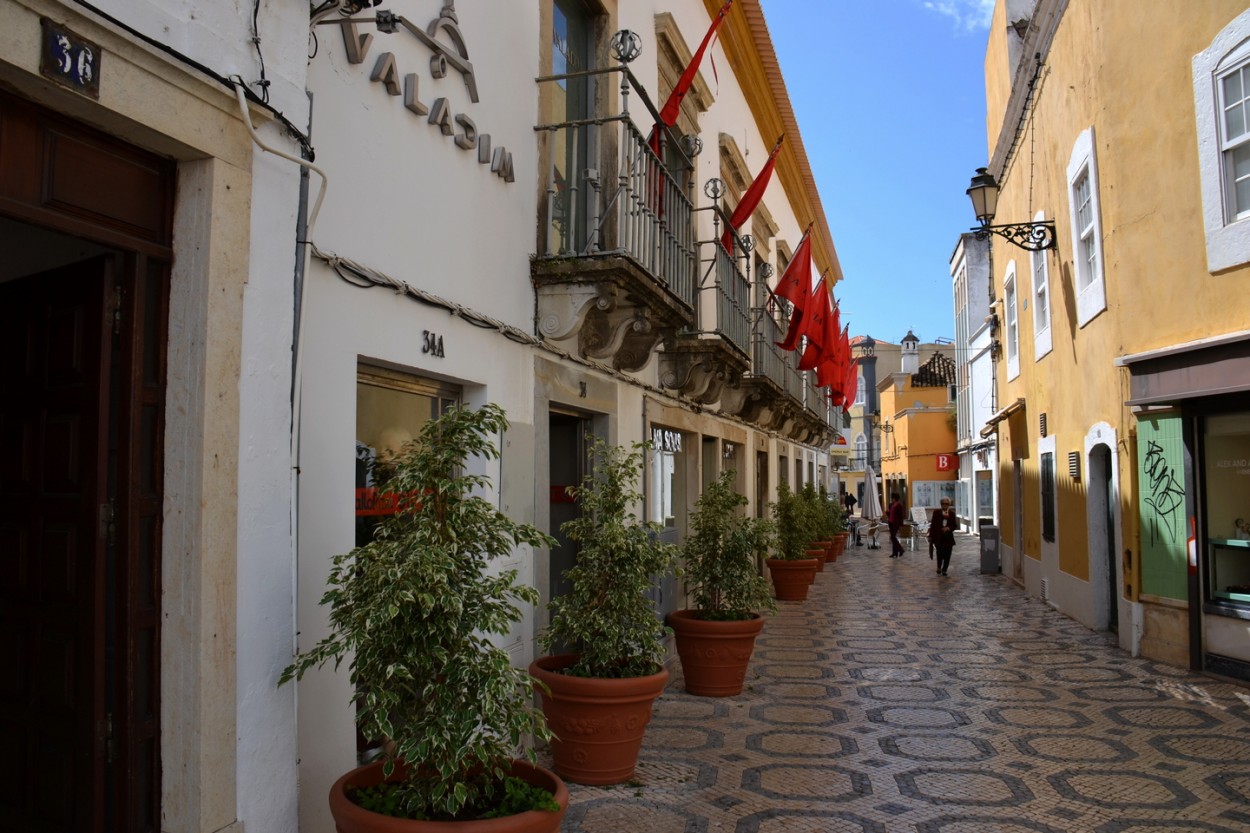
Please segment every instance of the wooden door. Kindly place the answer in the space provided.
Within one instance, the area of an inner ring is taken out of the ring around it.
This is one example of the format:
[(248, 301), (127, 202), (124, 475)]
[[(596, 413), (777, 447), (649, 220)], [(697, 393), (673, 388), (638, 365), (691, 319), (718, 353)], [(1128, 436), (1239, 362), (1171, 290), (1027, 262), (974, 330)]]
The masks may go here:
[(14, 669), (0, 675), (0, 832), (153, 833), (159, 829), (159, 704), (160, 562), (168, 263), (119, 252), (0, 284), (0, 568), (0, 650)]
[(5, 579), (0, 585), (0, 633), (7, 644), (2, 653), (14, 666), (0, 677), (0, 830), (78, 833), (104, 830), (105, 698), (105, 619), (104, 596), (107, 535), (107, 372), (112, 340), (103, 323), (111, 280), (104, 260), (98, 259), (3, 284), (0, 288), (0, 546)]

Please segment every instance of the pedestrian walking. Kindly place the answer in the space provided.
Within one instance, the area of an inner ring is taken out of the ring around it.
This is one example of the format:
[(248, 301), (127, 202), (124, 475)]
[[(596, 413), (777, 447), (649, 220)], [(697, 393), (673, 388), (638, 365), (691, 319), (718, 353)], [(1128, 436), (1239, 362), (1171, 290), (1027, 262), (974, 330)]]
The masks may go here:
[(887, 512), (887, 521), (892, 549), (892, 558), (902, 557), (905, 550), (899, 539), (898, 535), (904, 523), (906, 515), (898, 493), (894, 491), (891, 495), (891, 502)]
[(848, 491), (843, 493), (843, 502), (845, 506), (846, 515), (848, 518), (853, 514), (854, 508), (858, 501), (854, 495)]
[(937, 558), (936, 571), (938, 575), (946, 576), (955, 543), (954, 531), (958, 528), (958, 519), (949, 498), (941, 498), (940, 507), (934, 511), (929, 528), (928, 534), (931, 553), (936, 549)]

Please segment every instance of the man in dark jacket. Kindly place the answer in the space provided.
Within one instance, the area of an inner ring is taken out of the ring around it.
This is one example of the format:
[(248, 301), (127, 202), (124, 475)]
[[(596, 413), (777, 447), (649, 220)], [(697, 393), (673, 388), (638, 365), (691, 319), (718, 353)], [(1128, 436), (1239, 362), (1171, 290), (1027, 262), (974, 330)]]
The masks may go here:
[(892, 558), (901, 557), (905, 550), (899, 539), (898, 535), (904, 523), (906, 516), (899, 494), (891, 492), (891, 502), (887, 511), (887, 519), (892, 549)]

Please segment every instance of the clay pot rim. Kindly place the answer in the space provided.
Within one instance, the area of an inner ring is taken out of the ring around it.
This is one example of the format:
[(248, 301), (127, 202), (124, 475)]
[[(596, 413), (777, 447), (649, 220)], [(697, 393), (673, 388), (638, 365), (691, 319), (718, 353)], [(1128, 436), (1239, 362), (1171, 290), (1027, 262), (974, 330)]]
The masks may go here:
[(443, 831), (467, 830), (476, 833), (499, 833), (519, 829), (541, 829), (542, 823), (554, 821), (556, 830), (568, 809), (570, 795), (564, 781), (551, 770), (521, 758), (514, 758), (511, 774), (533, 783), (535, 778), (542, 787), (550, 791), (561, 808), (558, 812), (534, 810), (495, 819), (444, 821), (417, 821), (401, 819), (372, 812), (352, 802), (346, 795), (347, 787), (381, 782), (382, 761), (376, 761), (349, 771), (336, 780), (330, 790), (329, 800), (336, 825), (347, 824), (352, 829), (375, 829), (381, 831), (394, 831), (415, 825), (436, 826)]
[(534, 660), (528, 667), (530, 675), (541, 681), (549, 688), (558, 687), (564, 690), (573, 691), (590, 688), (601, 689), (606, 685), (621, 690), (622, 694), (643, 693), (657, 689), (662, 690), (670, 675), (666, 667), (658, 666), (655, 674), (636, 677), (609, 678), (601, 677), (581, 677), (560, 673), (562, 669), (576, 662), (578, 655), (573, 653), (543, 656)]
[(666, 620), (677, 636), (685, 633), (696, 635), (702, 633), (734, 634), (749, 635), (758, 634), (764, 626), (765, 619), (760, 613), (753, 613), (751, 618), (736, 620), (711, 620), (699, 618), (700, 609), (682, 609), (668, 613)]

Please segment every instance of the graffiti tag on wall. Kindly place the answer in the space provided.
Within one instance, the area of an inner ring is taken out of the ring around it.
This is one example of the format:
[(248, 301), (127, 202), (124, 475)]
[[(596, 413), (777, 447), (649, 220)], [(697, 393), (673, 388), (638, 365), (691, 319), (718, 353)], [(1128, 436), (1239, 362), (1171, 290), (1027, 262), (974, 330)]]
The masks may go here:
[(1162, 446), (1151, 439), (1148, 444), (1143, 468), (1145, 492), (1144, 502), (1154, 514), (1147, 520), (1152, 543), (1158, 543), (1166, 534), (1166, 541), (1178, 542), (1178, 535), (1182, 530), (1184, 502), (1184, 492), (1174, 470), (1168, 463)]

